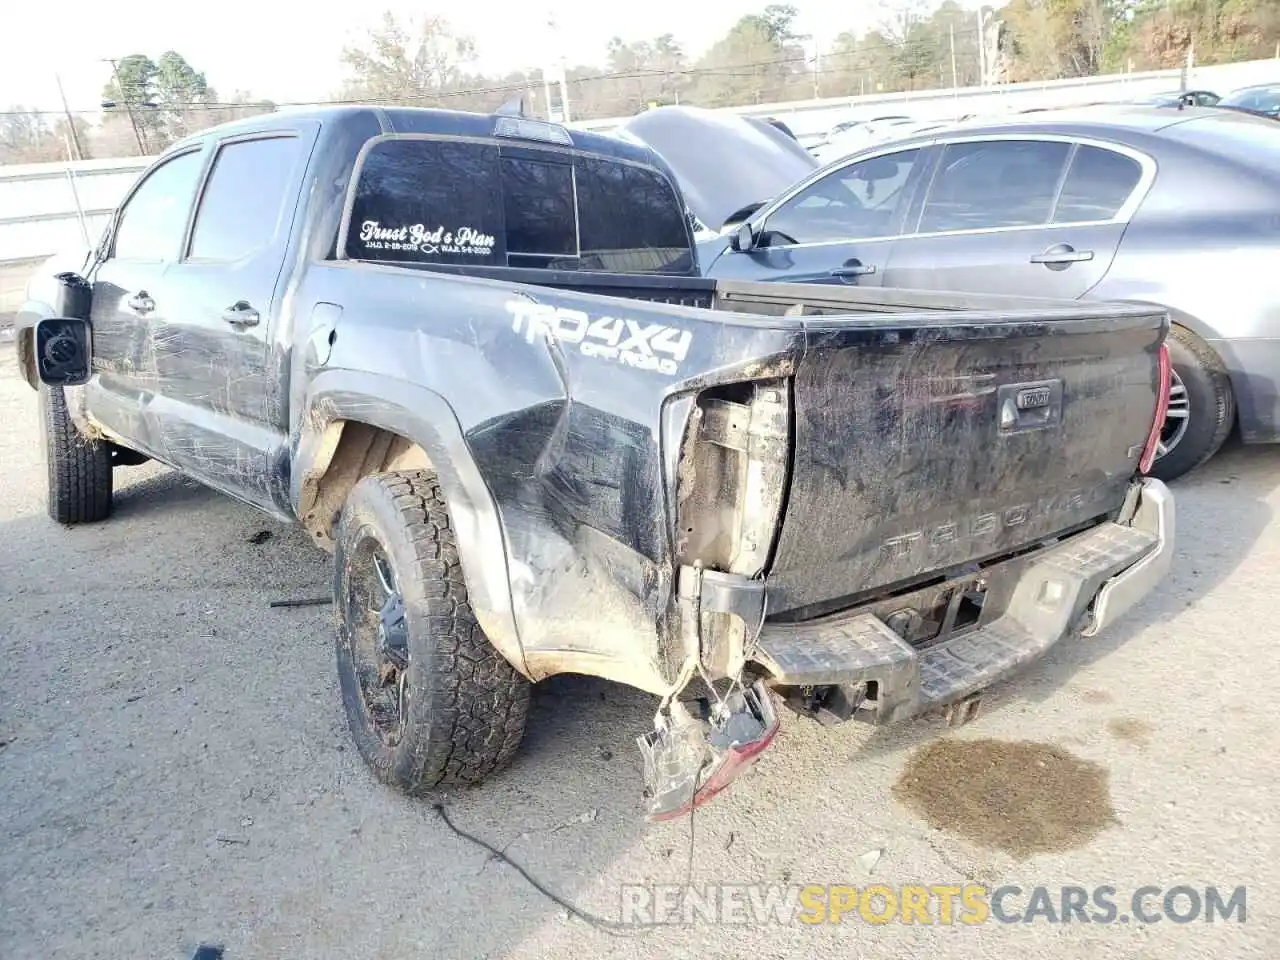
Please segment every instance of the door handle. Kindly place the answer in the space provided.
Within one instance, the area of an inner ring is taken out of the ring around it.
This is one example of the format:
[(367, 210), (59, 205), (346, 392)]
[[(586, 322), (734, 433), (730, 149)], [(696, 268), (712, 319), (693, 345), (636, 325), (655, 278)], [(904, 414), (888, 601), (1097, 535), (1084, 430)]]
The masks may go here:
[(139, 292), (127, 301), (128, 306), (137, 313), (144, 315), (155, 310), (155, 302), (145, 290)]
[(1077, 251), (1068, 244), (1061, 244), (1051, 247), (1041, 254), (1033, 255), (1030, 259), (1030, 263), (1049, 265), (1066, 265), (1072, 263), (1090, 261), (1094, 258), (1094, 252), (1090, 250)]
[(241, 300), (228, 307), (222, 314), (222, 319), (233, 326), (245, 328), (257, 325), (260, 318), (259, 313), (247, 301)]
[(876, 274), (876, 267), (873, 265), (863, 265), (860, 261), (854, 260), (850, 260), (841, 266), (829, 272), (831, 276), (840, 278), (866, 276)]

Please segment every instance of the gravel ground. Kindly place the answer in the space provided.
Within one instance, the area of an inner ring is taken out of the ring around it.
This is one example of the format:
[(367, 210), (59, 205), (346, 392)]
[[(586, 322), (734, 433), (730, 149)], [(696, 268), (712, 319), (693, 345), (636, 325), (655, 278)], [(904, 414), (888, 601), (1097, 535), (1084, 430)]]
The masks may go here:
[(647, 728), (654, 701), (624, 688), (584, 678), (560, 678), (539, 686), (525, 744), (515, 766), (486, 785), (446, 799), (457, 825), (504, 848), (549, 887), (601, 916), (618, 917), (622, 884), (739, 883), (1048, 885), (1114, 885), (1120, 904), (1140, 885), (1247, 888), (1247, 922), (932, 925), (864, 923), (854, 911), (839, 924), (701, 923), (609, 934), (566, 914), (508, 867), (450, 831), (426, 802), (408, 800), (373, 782), (351, 749), (335, 683), (329, 615), (324, 608), (269, 609), (268, 601), (327, 592), (329, 565), (299, 534), (156, 466), (119, 474), (116, 518), (100, 526), (61, 530), (43, 514), (44, 476), (33, 394), (15, 378), (12, 347), (0, 347), (0, 459), (6, 471), (0, 534), (0, 957), (189, 957), (200, 942), (225, 945), (227, 958), (902, 956), (1077, 958), (1092, 950), (1112, 958), (1279, 957), (1277, 823), (1280, 742), (1272, 699), (1280, 684), (1273, 599), (1280, 587), (1280, 449), (1232, 449), (1178, 485), (1178, 568), (1161, 590), (1102, 639), (1061, 646), (1044, 662), (993, 692), (977, 721), (955, 731), (928, 721), (878, 731), (852, 724), (827, 730), (784, 713), (783, 735), (748, 776), (689, 821), (647, 827), (639, 812), (640, 773), (633, 738)]

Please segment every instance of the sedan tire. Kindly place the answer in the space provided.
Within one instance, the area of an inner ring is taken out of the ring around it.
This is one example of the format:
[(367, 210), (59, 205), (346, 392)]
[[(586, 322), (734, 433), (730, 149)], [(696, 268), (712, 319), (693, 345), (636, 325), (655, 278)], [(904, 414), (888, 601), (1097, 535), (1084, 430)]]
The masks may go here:
[(1161, 448), (1151, 470), (1152, 476), (1167, 482), (1188, 473), (1212, 457), (1227, 439), (1235, 420), (1235, 401), (1228, 373), (1222, 361), (1206, 343), (1186, 328), (1174, 325), (1167, 341), (1174, 374), (1171, 388), (1169, 413), (1161, 435)]

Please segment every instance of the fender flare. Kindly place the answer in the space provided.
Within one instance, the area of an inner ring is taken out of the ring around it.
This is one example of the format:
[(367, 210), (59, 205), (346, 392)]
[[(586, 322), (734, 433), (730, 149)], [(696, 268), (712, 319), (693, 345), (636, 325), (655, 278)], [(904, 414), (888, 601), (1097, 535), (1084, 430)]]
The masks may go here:
[(307, 388), (294, 451), (289, 494), (295, 513), (299, 510), (304, 479), (316, 463), (327, 428), (336, 421), (346, 420), (363, 423), (401, 436), (423, 447), (444, 491), (470, 601), (479, 624), (495, 647), (516, 669), (528, 675), (513, 608), (508, 569), (508, 548), (496, 502), (472, 455), (454, 411), (443, 397), (427, 388), (403, 380), (365, 372), (331, 369), (315, 373)]

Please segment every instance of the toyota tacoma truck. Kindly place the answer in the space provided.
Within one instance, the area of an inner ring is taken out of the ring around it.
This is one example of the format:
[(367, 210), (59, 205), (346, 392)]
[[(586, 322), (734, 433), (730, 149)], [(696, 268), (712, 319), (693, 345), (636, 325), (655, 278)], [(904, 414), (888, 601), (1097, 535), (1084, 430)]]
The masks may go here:
[(1166, 315), (1150, 308), (775, 283), (732, 283), (701, 278), (685, 205), (666, 163), (649, 147), (501, 112), (492, 116), (423, 109), (348, 106), (257, 117), (208, 130), (171, 147), (140, 177), (80, 269), (34, 280), (17, 324), (20, 364), (43, 409), (51, 517), (64, 525), (107, 518), (115, 469), (154, 459), (279, 519), (298, 522), (333, 557), (337, 664), (346, 712), (358, 750), (380, 779), (412, 794), (483, 779), (509, 763), (521, 739), (532, 683), (569, 671), (628, 684), (658, 697), (654, 727), (638, 737), (650, 819), (670, 817), (714, 795), (774, 739), (782, 703), (822, 720), (888, 723), (927, 713), (970, 714), (977, 694), (1067, 637), (1104, 630), (1160, 580), (1170, 565), (1175, 512), (1167, 487), (1148, 477), (1167, 391)]

